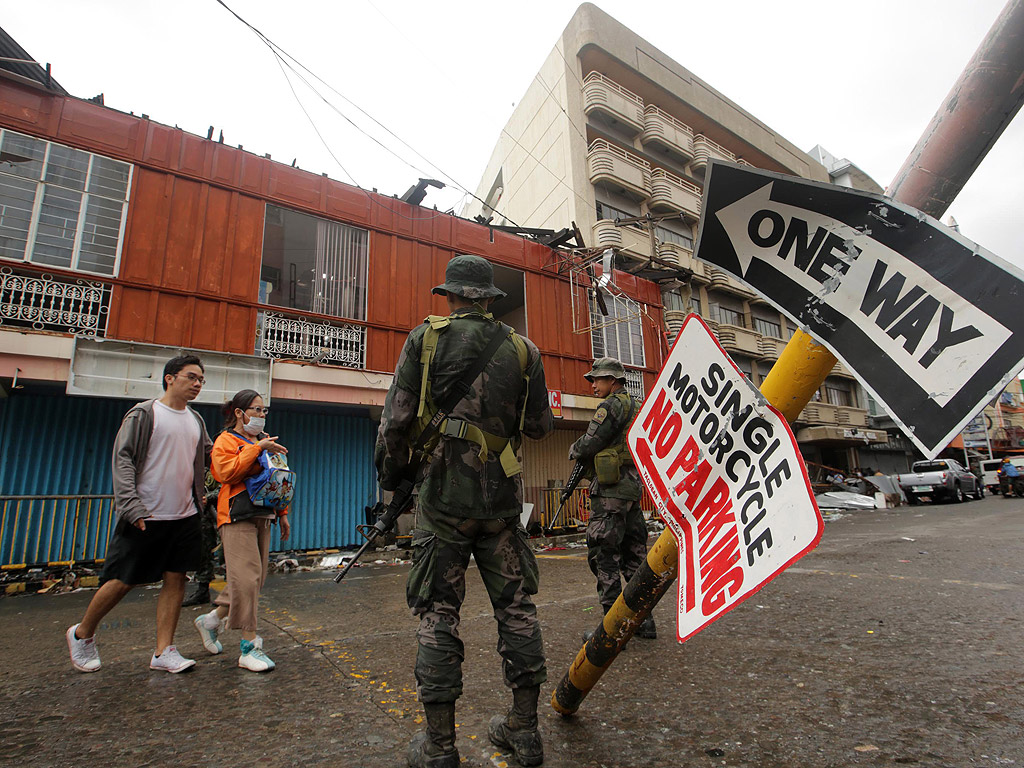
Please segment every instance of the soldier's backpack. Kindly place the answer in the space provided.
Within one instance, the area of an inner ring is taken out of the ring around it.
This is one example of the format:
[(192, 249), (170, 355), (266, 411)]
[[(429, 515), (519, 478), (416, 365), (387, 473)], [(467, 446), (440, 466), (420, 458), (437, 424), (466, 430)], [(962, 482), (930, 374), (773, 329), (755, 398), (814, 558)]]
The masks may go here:
[[(424, 453), (429, 456), (441, 436), (467, 440), (479, 446), (478, 456), (482, 464), (486, 462), (491, 451), (498, 452), (501, 465), (507, 478), (520, 474), (522, 469), (516, 456), (525, 419), (527, 398), (524, 394), (518, 418), (516, 434), (511, 438), (491, 434), (464, 420), (451, 417), (445, 418), (438, 427), (437, 434), (427, 441)], [(440, 336), (450, 326), (452, 317), (431, 315), (423, 321), (428, 324), (422, 339), (421, 362), (421, 386), (417, 420), (417, 432), (422, 432), (438, 411), (433, 399), (429, 375), (430, 365), (434, 357)], [(526, 372), (528, 363), (528, 351), (524, 340), (510, 328), (498, 322), (496, 336), (503, 334), (512, 341), (517, 353), (524, 385), (524, 393), (528, 395), (530, 379)], [(468, 390), (473, 381), (462, 381), (462, 385)], [(497, 349), (495, 345), (484, 365)]]

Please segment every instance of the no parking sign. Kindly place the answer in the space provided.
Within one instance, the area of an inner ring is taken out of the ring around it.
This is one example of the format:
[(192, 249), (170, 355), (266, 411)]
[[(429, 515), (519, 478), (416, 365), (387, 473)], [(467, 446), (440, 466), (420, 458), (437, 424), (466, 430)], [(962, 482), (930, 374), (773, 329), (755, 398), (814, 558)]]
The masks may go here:
[(780, 413), (770, 406), (733, 363), (700, 317), (689, 314), (657, 381), (629, 431), (628, 443), (640, 474), (661, 515), (679, 542), (678, 638), (681, 643), (747, 598), (817, 545), (824, 528), (794, 435)]

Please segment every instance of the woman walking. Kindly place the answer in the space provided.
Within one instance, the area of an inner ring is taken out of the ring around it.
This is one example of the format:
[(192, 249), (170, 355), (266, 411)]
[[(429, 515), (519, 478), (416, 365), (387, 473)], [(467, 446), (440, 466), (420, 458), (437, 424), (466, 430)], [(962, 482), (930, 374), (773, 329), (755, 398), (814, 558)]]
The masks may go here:
[(218, 637), (226, 622), (227, 628), (241, 631), (239, 667), (256, 672), (274, 670), (275, 664), (264, 652), (262, 639), (256, 632), (259, 593), (267, 575), (271, 526), (277, 520), (281, 526), (281, 541), (288, 540), (290, 530), (287, 511), (253, 505), (244, 480), (260, 473), (263, 468), (259, 460), (263, 451), (273, 454), (287, 453), (286, 448), (264, 432), (267, 409), (261, 396), (255, 390), (242, 390), (223, 406), (225, 421), (223, 430), (214, 442), (211, 461), (211, 473), (221, 485), (217, 507), (217, 524), (222, 543), (227, 574), (227, 587), (215, 600), (216, 609), (195, 619), (195, 624), (205, 647), (212, 655), (224, 650)]

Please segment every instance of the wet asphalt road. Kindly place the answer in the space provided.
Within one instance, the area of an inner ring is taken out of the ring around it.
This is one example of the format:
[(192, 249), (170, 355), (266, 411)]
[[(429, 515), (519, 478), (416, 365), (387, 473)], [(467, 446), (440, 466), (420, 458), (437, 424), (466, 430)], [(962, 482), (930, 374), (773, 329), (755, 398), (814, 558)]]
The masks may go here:
[[(1024, 766), (1024, 500), (986, 497), (983, 501), (860, 513), (827, 524), (820, 547), (734, 611), (682, 646), (674, 641), (670, 599), (654, 610), (662, 636), (654, 641), (633, 640), (571, 720), (559, 717), (545, 703), (579, 647), (579, 635), (598, 621), (596, 595), (582, 548), (541, 554), (542, 584), (538, 597), (551, 678), (543, 689), (541, 722), (548, 766), (726, 766), (770, 768), (853, 766)], [(0, 598), (0, 764), (23, 766), (403, 766), (406, 743), (422, 720), (413, 689), (414, 623), (404, 604), (405, 564), (358, 568), (341, 587), (319, 572), (272, 576), (264, 592), (261, 634), (278, 670), (262, 676), (237, 669), (237, 637), (228, 636), (224, 655), (207, 656), (190, 622), (199, 610), (185, 609), (177, 637), (180, 650), (200, 661), (194, 671), (179, 675), (150, 672), (156, 590), (137, 590), (109, 615), (98, 636), (103, 668), (98, 674), (76, 674), (69, 665), (63, 631), (79, 617), (93, 592)], [(482, 585), (472, 568), (462, 629), (467, 648), (465, 693), (456, 716), (463, 765), (516, 765), (487, 744), (486, 721), (508, 704), (495, 647), (496, 634)]]

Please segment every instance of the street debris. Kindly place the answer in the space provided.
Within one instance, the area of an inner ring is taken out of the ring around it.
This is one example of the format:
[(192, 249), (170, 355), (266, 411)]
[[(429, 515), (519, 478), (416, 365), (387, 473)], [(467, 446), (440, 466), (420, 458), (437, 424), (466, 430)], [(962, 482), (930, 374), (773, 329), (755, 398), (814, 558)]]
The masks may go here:
[(876, 505), (873, 497), (868, 495), (841, 491), (829, 491), (815, 496), (820, 510), (830, 509), (851, 510), (857, 510), (874, 509)]

